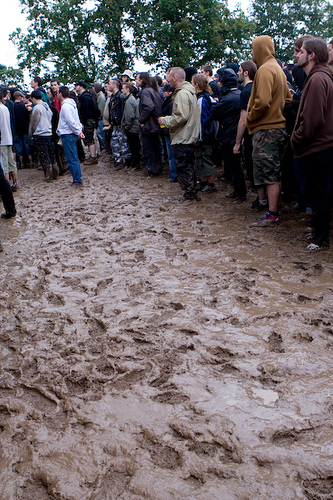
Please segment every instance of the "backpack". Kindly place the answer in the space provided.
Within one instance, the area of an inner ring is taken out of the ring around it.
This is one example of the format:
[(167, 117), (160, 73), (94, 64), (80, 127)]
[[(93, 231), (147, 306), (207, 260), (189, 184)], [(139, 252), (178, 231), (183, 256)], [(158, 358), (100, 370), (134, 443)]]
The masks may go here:
[(204, 142), (213, 146), (217, 143), (217, 137), (218, 126), (216, 121), (211, 118), (211, 109), (217, 102), (212, 102), (209, 95), (205, 93), (203, 96), (201, 111), (202, 140)]

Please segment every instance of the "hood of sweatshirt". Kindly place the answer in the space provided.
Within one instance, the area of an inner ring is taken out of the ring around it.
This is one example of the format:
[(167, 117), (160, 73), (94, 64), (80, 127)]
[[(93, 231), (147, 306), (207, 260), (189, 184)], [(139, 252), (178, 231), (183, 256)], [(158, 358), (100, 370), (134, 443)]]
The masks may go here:
[(76, 101), (75, 103), (74, 99), (70, 98), (67, 98), (63, 101), (62, 106), (65, 105), (67, 105), (73, 107), (73, 108), (77, 108)]
[(219, 80), (222, 84), (221, 91), (224, 94), (229, 93), (230, 89), (237, 88), (238, 79), (236, 74), (233, 69), (227, 69), (220, 69), (219, 72)]
[(184, 81), (176, 88), (174, 94), (172, 95), (176, 95), (180, 90), (186, 90), (190, 92), (191, 94), (195, 95), (195, 90), (191, 83)]
[(252, 45), (254, 58), (257, 65), (259, 67), (261, 66), (270, 59), (275, 57), (275, 52), (274, 43), (271, 37), (267, 35), (261, 35), (252, 41)]

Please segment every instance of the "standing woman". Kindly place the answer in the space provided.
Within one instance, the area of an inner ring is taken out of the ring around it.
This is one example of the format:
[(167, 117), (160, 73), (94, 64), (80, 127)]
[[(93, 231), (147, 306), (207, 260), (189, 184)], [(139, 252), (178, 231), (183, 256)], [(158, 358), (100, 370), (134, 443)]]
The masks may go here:
[(214, 128), (210, 116), (211, 108), (215, 103), (214, 99), (211, 97), (212, 91), (206, 76), (202, 74), (195, 74), (192, 78), (192, 84), (195, 90), (199, 106), (201, 119), (199, 140), (196, 144), (195, 151), (195, 167), (197, 178), (201, 181), (200, 186), (200, 190), (207, 193), (214, 191), (216, 189), (214, 183), (214, 166), (212, 158), (213, 152)]
[(139, 121), (141, 129), (144, 160), (146, 170), (151, 177), (159, 175), (161, 170), (161, 163), (162, 159), (161, 152), (160, 135), (159, 133), (160, 129), (158, 119), (162, 113), (162, 105), (163, 101), (161, 95), (152, 88), (150, 75), (146, 72), (142, 72), (137, 75), (136, 80), (137, 86), (141, 88), (140, 97), (140, 103), (139, 107), (140, 117)]

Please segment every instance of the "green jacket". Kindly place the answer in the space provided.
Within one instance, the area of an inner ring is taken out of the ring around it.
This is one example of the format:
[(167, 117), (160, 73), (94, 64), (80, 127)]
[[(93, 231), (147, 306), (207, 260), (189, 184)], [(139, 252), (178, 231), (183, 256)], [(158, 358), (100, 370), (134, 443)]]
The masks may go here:
[(131, 94), (125, 99), (125, 105), (121, 123), (122, 130), (126, 132), (137, 133), (137, 135), (140, 131), (139, 118), (139, 101)]
[(185, 81), (178, 86), (173, 95), (173, 108), (172, 115), (164, 117), (162, 122), (170, 131), (171, 143), (172, 145), (181, 144), (193, 144), (197, 142), (200, 131), (200, 112), (194, 88), (190, 83)]

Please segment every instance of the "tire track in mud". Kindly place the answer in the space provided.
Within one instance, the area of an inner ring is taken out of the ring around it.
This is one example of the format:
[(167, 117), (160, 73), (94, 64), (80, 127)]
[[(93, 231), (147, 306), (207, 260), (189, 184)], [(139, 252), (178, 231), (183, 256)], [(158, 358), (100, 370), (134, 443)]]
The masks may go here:
[(307, 223), (298, 216), (286, 216), (286, 225), (264, 233), (247, 229), (254, 216), (243, 207), (229, 205), (221, 188), (198, 205), (183, 206), (178, 186), (166, 184), (165, 179), (148, 180), (136, 172), (113, 172), (103, 163), (98, 169), (85, 169), (86, 185), (79, 193), (64, 189), (65, 178), (52, 185), (43, 184), (37, 171), (22, 171), (23, 189), (17, 196), (18, 218), (6, 229), (0, 278), (1, 360), (0, 385), (0, 495), (4, 500), (85, 499), (201, 499), (278, 498), (292, 499), (329, 498), (333, 477), (332, 446), (332, 276), (331, 251), (310, 255), (303, 253), (300, 226)]

